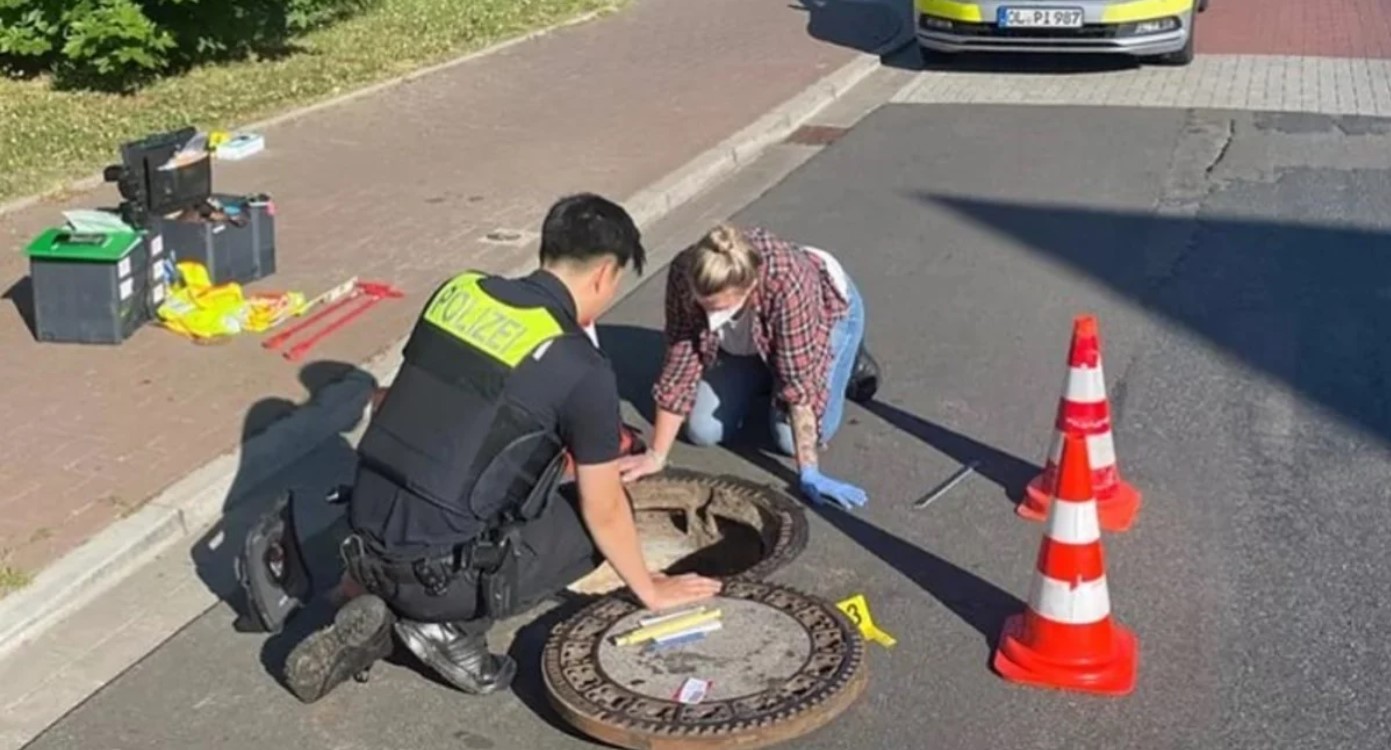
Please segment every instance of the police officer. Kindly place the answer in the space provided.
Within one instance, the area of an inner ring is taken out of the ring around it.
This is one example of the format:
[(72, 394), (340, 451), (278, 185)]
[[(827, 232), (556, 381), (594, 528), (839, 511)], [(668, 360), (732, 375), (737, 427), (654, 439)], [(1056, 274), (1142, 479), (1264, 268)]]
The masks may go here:
[[(562, 198), (549, 210), (542, 228), (539, 270), (517, 280), (466, 272), (443, 284), (427, 302), (403, 352), (403, 365), (358, 446), (359, 465), (347, 512), (352, 532), (342, 547), (349, 579), (367, 591), (338, 610), (333, 623), (296, 646), (286, 663), (287, 684), (301, 700), (310, 703), (391, 652), (391, 631), (423, 662), (465, 693), (485, 694), (507, 687), (517, 668), (509, 656), (489, 653), (484, 637), (495, 620), (520, 612), (589, 573), (606, 559), (646, 608), (673, 608), (718, 594), (720, 583), (697, 575), (665, 576), (648, 572), (618, 467), (621, 423), (615, 374), (586, 331), (611, 302), (630, 263), (640, 275), (646, 258), (639, 231), (625, 209), (597, 195), (582, 194)], [(565, 482), (566, 455), (573, 457), (575, 482)]]

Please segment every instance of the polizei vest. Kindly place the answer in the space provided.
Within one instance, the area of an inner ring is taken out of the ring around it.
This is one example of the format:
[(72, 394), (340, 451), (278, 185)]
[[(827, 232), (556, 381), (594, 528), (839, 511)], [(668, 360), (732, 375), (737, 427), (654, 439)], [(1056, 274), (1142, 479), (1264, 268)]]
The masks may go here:
[[(394, 485), (396, 499), (380, 498), (358, 512), (383, 519), (388, 512), (409, 519), (414, 542), (442, 550), (470, 540), (513, 517), (526, 519), (539, 512), (563, 474), (563, 446), (555, 425), (538, 417), (517, 400), (507, 386), (527, 368), (546, 367), (541, 360), (549, 342), (566, 335), (586, 335), (574, 322), (543, 307), (517, 308), (492, 298), (479, 286), (485, 275), (469, 271), (444, 284), (427, 304), (406, 345), (401, 370), (359, 444), (360, 487), (364, 469)], [(560, 388), (576, 373), (546, 373)]]

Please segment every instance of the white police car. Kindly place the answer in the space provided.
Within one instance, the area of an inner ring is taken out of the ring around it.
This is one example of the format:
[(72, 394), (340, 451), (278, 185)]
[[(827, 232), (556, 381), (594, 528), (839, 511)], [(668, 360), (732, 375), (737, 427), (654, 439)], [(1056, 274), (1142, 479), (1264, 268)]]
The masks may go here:
[(1194, 22), (1198, 13), (1206, 9), (1209, 0), (915, 0), (917, 39), (925, 61), (960, 52), (1101, 53), (1132, 55), (1174, 65), (1190, 64), (1194, 54)]

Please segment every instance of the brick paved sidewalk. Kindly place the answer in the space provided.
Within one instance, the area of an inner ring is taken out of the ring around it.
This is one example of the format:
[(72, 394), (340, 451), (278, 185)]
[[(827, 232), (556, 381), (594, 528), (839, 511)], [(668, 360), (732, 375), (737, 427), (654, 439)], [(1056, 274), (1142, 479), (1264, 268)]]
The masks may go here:
[(1386, 0), (1339, 0), (1335, 2), (1310, 2), (1306, 0), (1212, 0), (1210, 8), (1198, 21), (1197, 51), (1203, 53), (1361, 58), (1391, 58), (1391, 3)]
[[(783, 2), (640, 0), (622, 13), (555, 33), (392, 89), (266, 129), (268, 150), (244, 162), (214, 165), (214, 189), (230, 193), (268, 192), (276, 201), (279, 272), (250, 289), (299, 290), (312, 295), (350, 276), (386, 281), (406, 290), (407, 299), (385, 303), (320, 345), (304, 370), (259, 347), (260, 336), (245, 336), (219, 347), (198, 347), (150, 325), (120, 347), (37, 344), (13, 301), (0, 305), (0, 425), (0, 550), (14, 566), (34, 573), (183, 476), (306, 399), (310, 389), (375, 355), (406, 331), (424, 296), (446, 275), (468, 266), (502, 270), (517, 263), (523, 248), (485, 243), (482, 237), (500, 227), (534, 232), (549, 201), (567, 191), (595, 190), (621, 201), (711, 147), (857, 55), (858, 50), (819, 41), (807, 33), (807, 15)], [(39, 205), (0, 220), (0, 291), (22, 299), (28, 262), (16, 251), (68, 207), (114, 205), (119, 199), (109, 186), (62, 204)]]

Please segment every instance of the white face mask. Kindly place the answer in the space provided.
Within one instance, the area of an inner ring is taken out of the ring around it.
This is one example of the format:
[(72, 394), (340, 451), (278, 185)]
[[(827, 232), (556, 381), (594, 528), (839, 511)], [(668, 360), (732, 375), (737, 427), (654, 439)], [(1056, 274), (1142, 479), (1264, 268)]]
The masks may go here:
[(717, 330), (729, 323), (739, 314), (743, 307), (742, 301), (739, 305), (718, 311), (707, 312), (707, 318), (710, 330)]

